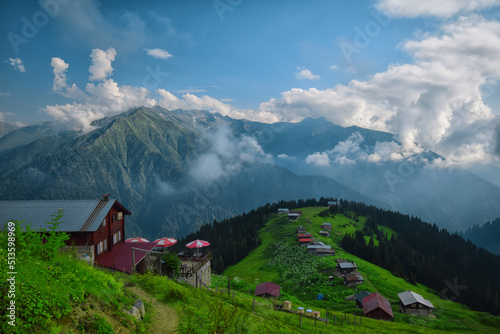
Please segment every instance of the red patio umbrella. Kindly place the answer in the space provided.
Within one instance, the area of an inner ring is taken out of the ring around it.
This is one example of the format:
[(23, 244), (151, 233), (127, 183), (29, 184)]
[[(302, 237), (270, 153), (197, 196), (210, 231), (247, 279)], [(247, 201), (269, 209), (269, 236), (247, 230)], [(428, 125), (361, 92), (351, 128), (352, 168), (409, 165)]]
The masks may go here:
[(146, 239), (141, 237), (136, 237), (132, 238), (129, 238), (124, 241), (126, 242), (148, 242), (150, 241)]
[(177, 240), (173, 238), (169, 238), (165, 237), (163, 238), (161, 238), (154, 241), (154, 243), (157, 243), (156, 247), (169, 247), (177, 243)]
[(199, 252), (199, 248), (204, 247), (210, 245), (210, 243), (206, 241), (200, 240), (197, 239), (197, 240), (190, 242), (186, 244), (186, 247), (191, 248), (197, 248), (197, 253)]

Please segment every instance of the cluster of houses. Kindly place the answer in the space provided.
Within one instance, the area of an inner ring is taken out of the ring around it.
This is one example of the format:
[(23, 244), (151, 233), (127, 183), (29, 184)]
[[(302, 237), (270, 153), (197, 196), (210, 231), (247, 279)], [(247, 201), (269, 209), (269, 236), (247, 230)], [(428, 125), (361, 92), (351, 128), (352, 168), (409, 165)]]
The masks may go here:
[(324, 244), (323, 242), (314, 240), (311, 233), (308, 233), (306, 229), (302, 226), (300, 224), (297, 228), (297, 238), (300, 246), (304, 246), (307, 247), (307, 251), (318, 256), (322, 256), (335, 255), (335, 251), (329, 246)]
[[(346, 298), (346, 300), (354, 300), (358, 308), (362, 309), (365, 316), (373, 319), (391, 321), (395, 318), (393, 312), (390, 302), (388, 300), (378, 293), (372, 293), (366, 290), (357, 293)], [(419, 294), (409, 290), (398, 294), (400, 302), (400, 311), (403, 313), (421, 316), (431, 316), (434, 308), (431, 302), (425, 299)]]

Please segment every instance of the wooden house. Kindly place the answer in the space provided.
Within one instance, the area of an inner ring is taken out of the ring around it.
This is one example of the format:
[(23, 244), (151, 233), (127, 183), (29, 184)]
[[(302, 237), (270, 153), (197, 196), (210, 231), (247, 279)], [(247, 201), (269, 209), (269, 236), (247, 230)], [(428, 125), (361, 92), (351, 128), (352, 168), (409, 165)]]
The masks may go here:
[(348, 286), (349, 287), (359, 285), (364, 283), (364, 280), (362, 276), (358, 274), (351, 274), (344, 276), (344, 285)]
[(353, 295), (356, 303), (357, 308), (362, 309), (363, 309), (363, 299), (368, 296), (372, 294), (371, 292), (365, 290)]
[(299, 233), (305, 233), (307, 231), (303, 226), (299, 225), (296, 230), (298, 234)]
[(299, 238), (299, 242), (300, 246), (310, 245), (311, 241), (311, 240), (310, 236), (309, 238)]
[(323, 230), (327, 231), (331, 231), (332, 229), (332, 225), (333, 224), (324, 222), (321, 227), (322, 227)]
[(288, 213), (288, 217), (289, 221), (293, 221), (299, 219), (301, 217), (302, 213), (302, 211), (289, 211)]
[(425, 299), (420, 295), (410, 290), (397, 294), (400, 300), (400, 306), (403, 313), (411, 314), (421, 316), (427, 316), (431, 315), (434, 308), (433, 304), (429, 301)]
[(335, 250), (331, 249), (317, 249), (316, 254), (318, 256), (324, 256), (335, 255)]
[(356, 264), (353, 262), (341, 262), (336, 264), (336, 273), (337, 275), (342, 277), (343, 276), (353, 274), (354, 272), (357, 268)]
[[(23, 221), (23, 227), (30, 223), (33, 229), (49, 228), (48, 222), (52, 220), (54, 215), (60, 209), (64, 210), (58, 230), (69, 234), (69, 240), (66, 242), (67, 246), (75, 246), (78, 257), (90, 258), (90, 262), (128, 272), (132, 270), (134, 266), (132, 262), (132, 252), (124, 242), (125, 238), (125, 216), (132, 214), (118, 200), (109, 198), (109, 195), (103, 195), (103, 199), (89, 200), (40, 200), (18, 201), (0, 201), (0, 223), (16, 220)], [(154, 248), (155, 243), (141, 243), (141, 248), (150, 250)], [(137, 253), (136, 264), (146, 256), (147, 252)]]
[(328, 207), (335, 206), (333, 205), (338, 205), (338, 201), (328, 201), (327, 204)]
[(392, 309), (389, 301), (379, 294), (378, 293), (374, 293), (362, 299), (363, 307), (363, 311), (365, 316), (373, 319), (389, 321), (393, 321), (394, 317)]
[(280, 286), (277, 284), (270, 282), (267, 282), (257, 285), (255, 292), (255, 296), (265, 297), (266, 298), (270, 298), (279, 297), (280, 295)]
[(302, 233), (298, 233), (297, 236), (298, 239), (303, 238), (311, 238), (312, 236), (312, 234), (310, 233), (306, 233), (300, 232)]
[(289, 213), (289, 209), (287, 208), (278, 208), (278, 215), (283, 214), (287, 214)]
[(317, 253), (318, 250), (322, 249), (326, 250), (330, 250), (331, 248), (331, 246), (329, 246), (322, 244), (318, 244), (314, 245), (308, 245), (307, 247), (307, 251), (310, 253)]
[(327, 231), (319, 231), (319, 233), (321, 236), (328, 237), (330, 236), (330, 233)]

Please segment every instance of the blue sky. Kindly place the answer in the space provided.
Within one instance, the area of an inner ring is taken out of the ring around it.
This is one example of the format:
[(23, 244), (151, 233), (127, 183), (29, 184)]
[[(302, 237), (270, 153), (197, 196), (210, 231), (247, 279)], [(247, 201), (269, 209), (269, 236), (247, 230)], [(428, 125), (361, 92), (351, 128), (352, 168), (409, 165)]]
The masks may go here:
[(445, 157), (444, 165), (497, 164), (500, 131), (498, 81), (500, 77), (500, 0), (442, 0), (438, 5), (429, 0), (408, 3), (400, 0), (343, 1), (265, 1), (227, 0), (153, 1), (43, 0), (39, 1), (1, 1), (0, 6), (1, 19), (0, 76), (0, 120), (27, 123), (51, 119), (73, 129), (91, 131), (93, 120), (122, 112), (136, 105), (159, 105), (167, 108), (206, 109), (234, 117), (269, 122), (284, 120), (297, 121), (305, 117), (323, 117), (342, 126), (355, 125), (394, 133), (401, 144), (393, 147), (402, 158), (426, 149), (432, 149)]

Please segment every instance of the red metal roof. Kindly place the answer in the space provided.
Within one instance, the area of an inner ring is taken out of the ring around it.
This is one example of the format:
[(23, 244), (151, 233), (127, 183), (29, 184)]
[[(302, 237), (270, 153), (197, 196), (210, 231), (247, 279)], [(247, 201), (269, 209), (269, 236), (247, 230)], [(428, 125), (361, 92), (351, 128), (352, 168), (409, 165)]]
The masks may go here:
[(277, 284), (270, 282), (266, 282), (261, 284), (257, 285), (255, 292), (255, 296), (261, 296), (265, 294), (266, 294), (274, 296), (279, 297), (280, 291), (280, 286)]
[(300, 238), (305, 238), (310, 237), (313, 235), (310, 233), (305, 233), (303, 234), (299, 234), (297, 235), (299, 239)]
[(301, 238), (300, 237), (299, 242), (311, 242), (311, 238)]
[(371, 312), (376, 309), (379, 308), (381, 309), (392, 317), (394, 317), (392, 309), (389, 301), (379, 294), (378, 293), (374, 293), (362, 299), (364, 312), (365, 316), (366, 314)]
[(105, 267), (112, 268), (121, 271), (129, 273), (133, 270), (132, 256), (132, 248), (137, 248), (142, 250), (135, 250), (135, 263), (137, 265), (155, 246), (156, 248), (156, 243), (152, 242), (136, 243), (129, 243), (121, 242), (115, 245), (114, 245), (111, 252), (107, 252), (103, 255), (96, 261), (98, 265)]

